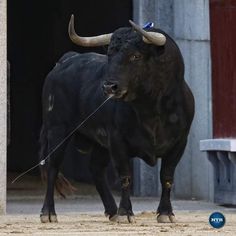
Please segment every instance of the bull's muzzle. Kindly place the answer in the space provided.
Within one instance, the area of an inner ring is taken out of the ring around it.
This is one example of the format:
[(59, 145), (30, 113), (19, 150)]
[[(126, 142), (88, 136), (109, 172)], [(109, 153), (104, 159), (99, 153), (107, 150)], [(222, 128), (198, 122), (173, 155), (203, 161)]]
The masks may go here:
[(106, 95), (115, 95), (118, 89), (118, 83), (116, 82), (105, 81), (103, 84), (102, 89), (103, 87), (103, 90)]

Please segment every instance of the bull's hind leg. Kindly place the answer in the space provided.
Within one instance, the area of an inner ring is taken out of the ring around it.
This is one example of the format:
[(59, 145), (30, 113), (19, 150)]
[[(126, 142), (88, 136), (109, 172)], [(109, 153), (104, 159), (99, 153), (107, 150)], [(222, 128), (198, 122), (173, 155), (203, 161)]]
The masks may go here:
[[(41, 212), (40, 218), (42, 223), (53, 222), (57, 222), (57, 218), (55, 210), (54, 201), (54, 189), (59, 170), (60, 165), (62, 162), (64, 154), (64, 151), (67, 144), (67, 142), (66, 142), (62, 145), (54, 152), (53, 153), (48, 160), (47, 167), (47, 188), (43, 206)], [(47, 134), (48, 144), (48, 153), (49, 153), (65, 138), (66, 134), (65, 129), (62, 127), (55, 127), (57, 128), (50, 129)]]
[(173, 149), (170, 154), (162, 159), (160, 177), (162, 188), (162, 193), (158, 209), (157, 210), (157, 221), (160, 223), (174, 223), (176, 222), (171, 203), (170, 199), (170, 195), (174, 177), (174, 172), (177, 165), (182, 156), (183, 153), (187, 142), (183, 142), (183, 144), (178, 146), (178, 147)]
[(117, 206), (109, 188), (107, 180), (106, 171), (108, 165), (110, 161), (109, 155), (107, 150), (101, 147), (95, 146), (91, 155), (90, 168), (96, 188), (99, 194), (104, 205), (105, 211), (105, 215), (109, 217), (110, 221), (116, 218), (117, 210)]

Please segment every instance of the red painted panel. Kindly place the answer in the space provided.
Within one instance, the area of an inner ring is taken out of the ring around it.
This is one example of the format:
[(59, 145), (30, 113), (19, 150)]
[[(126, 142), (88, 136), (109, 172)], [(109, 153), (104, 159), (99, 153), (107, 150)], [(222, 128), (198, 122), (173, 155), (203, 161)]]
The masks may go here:
[(212, 78), (213, 100), (213, 134), (215, 138), (224, 137), (236, 137), (236, 0), (210, 0), (210, 14), (211, 36), (212, 69)]
[(236, 1), (234, 0), (210, 0), (211, 7), (214, 6), (212, 7), (218, 6), (231, 7), (235, 7), (236, 5)]

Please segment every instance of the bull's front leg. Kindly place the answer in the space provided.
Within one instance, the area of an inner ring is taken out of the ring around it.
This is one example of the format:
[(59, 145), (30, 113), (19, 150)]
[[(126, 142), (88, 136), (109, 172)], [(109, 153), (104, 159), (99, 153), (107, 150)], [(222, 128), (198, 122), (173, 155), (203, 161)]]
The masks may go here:
[(135, 221), (134, 214), (132, 210), (132, 206), (130, 198), (131, 177), (130, 166), (130, 160), (125, 146), (121, 137), (117, 132), (112, 139), (111, 139), (110, 145), (111, 144), (110, 150), (111, 152), (111, 156), (120, 179), (121, 187), (121, 197), (119, 206), (116, 217), (113, 217), (113, 220), (120, 223), (132, 223)]
[(132, 206), (130, 198), (130, 193), (131, 177), (130, 175), (126, 176), (122, 175), (120, 175), (121, 185), (121, 198), (119, 206), (117, 215), (118, 215), (117, 221), (122, 223), (123, 222), (134, 223), (135, 221), (134, 214), (132, 210)]
[(183, 144), (179, 145), (170, 152), (167, 156), (162, 158), (160, 177), (162, 188), (162, 192), (160, 202), (157, 211), (157, 221), (160, 223), (174, 223), (176, 222), (175, 215), (174, 215), (171, 203), (170, 198), (171, 189), (173, 184), (174, 176), (175, 169), (178, 163), (181, 158), (185, 148), (186, 142), (183, 142)]

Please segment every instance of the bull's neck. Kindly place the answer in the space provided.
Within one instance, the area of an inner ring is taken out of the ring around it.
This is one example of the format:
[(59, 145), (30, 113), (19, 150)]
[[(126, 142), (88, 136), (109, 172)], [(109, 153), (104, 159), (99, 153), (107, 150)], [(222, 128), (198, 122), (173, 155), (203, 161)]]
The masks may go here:
[(145, 120), (149, 119), (154, 118), (160, 115), (161, 109), (161, 102), (159, 101), (161, 98), (162, 97), (158, 96), (154, 100), (153, 98), (146, 95), (142, 96), (137, 96), (137, 98), (135, 100), (130, 103), (136, 114), (139, 118), (140, 119)]
[(175, 104), (178, 104), (178, 100), (181, 100), (184, 81), (184, 66), (182, 56), (172, 57), (168, 57), (169, 54), (167, 52), (167, 56), (163, 56), (158, 59), (156, 68), (155, 66), (151, 66), (143, 78), (139, 78), (142, 83), (140, 83), (137, 88), (136, 99), (132, 101), (132, 105), (134, 109), (140, 116), (140, 117), (147, 118), (160, 116), (164, 113), (165, 114), (173, 112), (176, 108)]
[(149, 92), (144, 90), (145, 89), (140, 89), (137, 94), (136, 99), (131, 102), (131, 105), (135, 111), (138, 116), (142, 119), (148, 119), (148, 120), (152, 118), (155, 119), (156, 117), (160, 117), (163, 112), (168, 113), (166, 110), (166, 106), (167, 104), (171, 106), (171, 109), (167, 109), (169, 110), (169, 112), (173, 112), (174, 109), (176, 109), (174, 105), (181, 95), (181, 81), (176, 81), (176, 80), (166, 84), (166, 87), (163, 88), (158, 91), (159, 90)]

